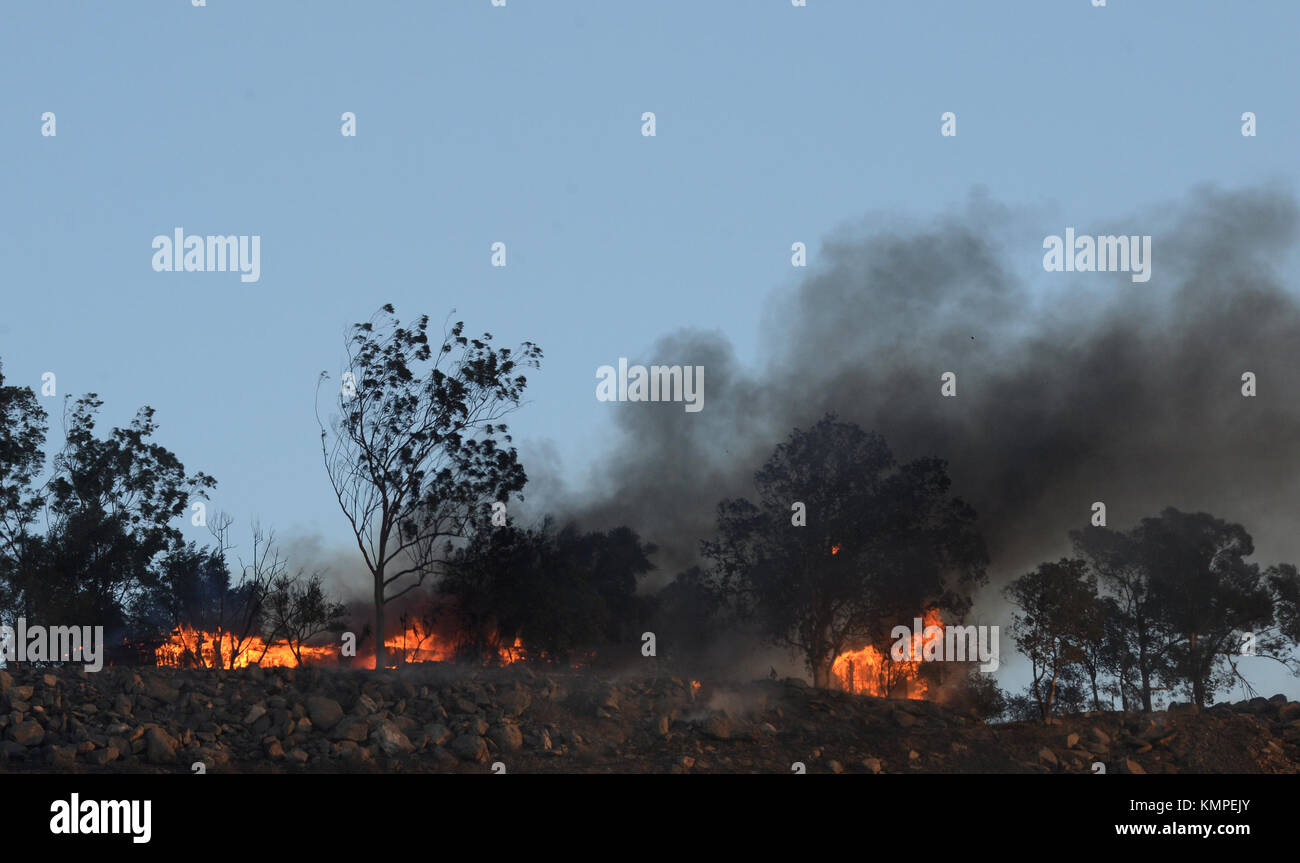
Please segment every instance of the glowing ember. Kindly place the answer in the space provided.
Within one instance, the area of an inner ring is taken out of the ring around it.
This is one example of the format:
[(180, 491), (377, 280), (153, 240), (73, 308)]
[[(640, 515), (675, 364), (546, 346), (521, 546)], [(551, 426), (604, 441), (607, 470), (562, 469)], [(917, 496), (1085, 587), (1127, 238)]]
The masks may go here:
[(832, 666), (832, 676), (837, 686), (847, 692), (884, 697), (905, 690), (907, 698), (917, 700), (926, 698), (928, 683), (919, 677), (922, 652), (926, 644), (942, 637), (942, 621), (937, 610), (931, 609), (924, 615), (924, 627), (940, 627), (927, 637), (923, 635), (912, 635), (909, 655), (916, 660), (898, 662), (869, 644), (859, 650), (845, 652), (836, 657)]
[(832, 555), (836, 555), (841, 550), (841, 546), (837, 544), (832, 547), (831, 552)]

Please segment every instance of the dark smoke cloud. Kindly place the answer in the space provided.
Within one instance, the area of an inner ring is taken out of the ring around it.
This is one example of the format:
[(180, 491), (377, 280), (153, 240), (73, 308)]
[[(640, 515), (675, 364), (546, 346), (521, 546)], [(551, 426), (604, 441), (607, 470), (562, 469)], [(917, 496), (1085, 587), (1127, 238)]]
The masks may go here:
[[(794, 427), (808, 427), (828, 411), (882, 433), (901, 460), (932, 454), (948, 460), (956, 492), (975, 506), (990, 545), (994, 585), (1068, 551), (1067, 531), (1087, 524), (1093, 501), (1105, 501), (1111, 526), (1124, 528), (1168, 505), (1240, 521), (1254, 534), (1261, 562), (1300, 559), (1300, 538), (1293, 521), (1299, 496), (1300, 410), (1293, 369), (1300, 342), (1300, 306), (1279, 275), (1297, 237), (1297, 204), (1289, 194), (1265, 190), (1227, 192), (1206, 188), (1173, 205), (1107, 225), (1012, 212), (976, 194), (962, 213), (900, 229), (879, 218), (826, 242), (806, 280), (768, 303), (761, 346), (769, 360), (758, 370), (742, 367), (725, 335), (686, 329), (664, 337), (643, 357), (705, 366), (705, 408), (695, 415), (676, 404), (621, 403), (616, 414), (621, 436), (606, 464), (618, 465), (581, 498), (546, 495), (535, 474), (530, 490), (550, 506), (561, 502), (587, 526), (631, 525), (659, 547), (659, 585), (696, 560), (699, 540), (710, 533), (720, 498), (753, 494), (752, 474)], [(1148, 283), (1133, 283), (1127, 273), (1044, 273), (1041, 242), (1069, 226), (1081, 234), (1152, 234), (1153, 275)], [(940, 374), (957, 373), (958, 397), (940, 398)], [(1242, 372), (1258, 375), (1259, 397), (1241, 397)]]

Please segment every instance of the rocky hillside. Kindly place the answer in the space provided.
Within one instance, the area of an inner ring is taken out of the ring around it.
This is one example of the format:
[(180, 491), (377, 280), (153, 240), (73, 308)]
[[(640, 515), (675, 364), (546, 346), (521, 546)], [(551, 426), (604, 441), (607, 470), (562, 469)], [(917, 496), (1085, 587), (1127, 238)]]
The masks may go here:
[(1104, 712), (1034, 723), (990, 724), (927, 702), (886, 700), (810, 689), (800, 681), (696, 685), (677, 677), (602, 679), (578, 673), (543, 674), (518, 668), (476, 672), (431, 664), (384, 672), (284, 668), (229, 671), (111, 668), (95, 673), (25, 668), (0, 673), (0, 770), (189, 772), (200, 761), (208, 772), (326, 771), (453, 772), (505, 772), (792, 772), (800, 763), (808, 773), (985, 772), (1087, 773), (1100, 761), (1109, 773), (1226, 772), (1300, 772), (1300, 704), (1278, 696), (1200, 710), (1185, 704), (1157, 714)]

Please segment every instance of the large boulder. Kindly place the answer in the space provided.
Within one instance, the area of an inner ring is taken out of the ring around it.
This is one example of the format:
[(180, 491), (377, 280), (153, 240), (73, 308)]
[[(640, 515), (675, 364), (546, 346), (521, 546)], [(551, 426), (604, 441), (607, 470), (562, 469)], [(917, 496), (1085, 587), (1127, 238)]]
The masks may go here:
[(452, 732), (444, 724), (438, 723), (432, 723), (425, 725), (423, 731), (427, 736), (431, 745), (439, 746), (448, 742), (453, 736)]
[(167, 704), (173, 704), (179, 699), (180, 695), (179, 689), (170, 685), (167, 681), (158, 677), (150, 677), (146, 687), (146, 694), (150, 697)]
[(489, 753), (487, 744), (484, 738), (476, 734), (463, 734), (453, 740), (450, 746), (451, 751), (462, 761), (483, 762), (487, 760)]
[(503, 752), (514, 752), (519, 750), (523, 743), (523, 735), (517, 724), (512, 723), (503, 723), (492, 727), (488, 732), (488, 738)]
[(306, 698), (306, 709), (313, 726), (325, 731), (332, 729), (345, 714), (339, 702), (327, 697), (314, 695)]
[(91, 764), (97, 766), (102, 766), (118, 758), (119, 752), (113, 744), (93, 750), (86, 755), (86, 760)]
[(703, 734), (707, 737), (717, 740), (727, 740), (731, 738), (734, 725), (728, 717), (720, 713), (716, 713), (708, 717), (703, 727)]
[(46, 757), (48, 766), (59, 770), (72, 768), (75, 764), (77, 752), (75, 747), (52, 745), (46, 748)]
[(518, 717), (526, 711), (531, 703), (531, 695), (527, 690), (517, 686), (497, 694), (497, 703), (508, 716)]
[(29, 747), (38, 745), (44, 740), (45, 734), (44, 728), (36, 720), (25, 720), (14, 725), (10, 730), (9, 736), (15, 742)]
[(409, 739), (392, 721), (384, 720), (375, 724), (371, 732), (371, 740), (378, 745), (385, 754), (391, 757), (412, 752), (415, 748)]
[(175, 762), (178, 741), (162, 728), (155, 726), (148, 729), (145, 736), (146, 759), (153, 764), (170, 764)]
[(365, 719), (358, 717), (347, 717), (333, 726), (328, 733), (328, 738), (335, 741), (350, 740), (360, 743), (367, 739), (369, 732)]

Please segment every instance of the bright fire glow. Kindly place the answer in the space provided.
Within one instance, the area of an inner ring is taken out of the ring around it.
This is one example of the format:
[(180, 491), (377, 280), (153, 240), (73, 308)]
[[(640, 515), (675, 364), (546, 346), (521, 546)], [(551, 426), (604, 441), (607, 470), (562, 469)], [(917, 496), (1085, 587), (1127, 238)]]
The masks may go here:
[(854, 693), (884, 697), (905, 689), (907, 698), (916, 700), (925, 699), (928, 686), (919, 676), (922, 652), (925, 645), (937, 639), (942, 639), (942, 621), (937, 610), (931, 609), (925, 613), (923, 627), (940, 627), (940, 631), (928, 636), (913, 634), (910, 654), (917, 660), (898, 662), (869, 644), (859, 650), (845, 652), (836, 657), (832, 665), (832, 676), (838, 688)]
[[(210, 633), (184, 625), (173, 630), (168, 641), (157, 648), (155, 655), (157, 665), (167, 667), (232, 667), (230, 656), (236, 652), (233, 667), (242, 668), (254, 663), (264, 666), (290, 666), (299, 664), (288, 644), (276, 641), (268, 645), (260, 637), (254, 636), (237, 644), (234, 635), (228, 632)], [(339, 650), (334, 646), (318, 647), (304, 646), (301, 650), (303, 664), (316, 664), (333, 661)]]
[[(232, 633), (210, 633), (184, 625), (173, 630), (168, 640), (155, 650), (156, 665), (163, 667), (243, 668), (255, 664), (265, 667), (295, 666), (300, 663), (287, 643), (279, 641), (268, 644), (259, 637), (253, 636), (237, 644)], [(389, 663), (448, 662), (455, 660), (456, 643), (415, 626), (384, 640)], [(335, 643), (321, 646), (302, 646), (300, 652), (303, 665), (340, 664), (339, 644)], [(500, 664), (510, 664), (525, 659), (525, 650), (521, 638), (515, 638), (512, 644), (495, 646), (496, 658)], [(375, 658), (372, 651), (350, 663), (353, 667), (374, 668)], [(236, 652), (233, 667), (230, 658)]]

